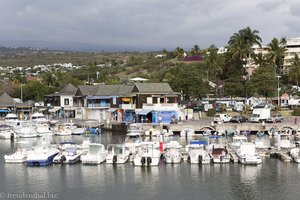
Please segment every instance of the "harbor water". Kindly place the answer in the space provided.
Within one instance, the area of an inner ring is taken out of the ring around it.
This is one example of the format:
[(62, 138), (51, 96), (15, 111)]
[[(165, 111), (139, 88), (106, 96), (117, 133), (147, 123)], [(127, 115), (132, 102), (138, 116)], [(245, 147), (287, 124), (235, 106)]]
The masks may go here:
[[(300, 181), (300, 165), (292, 162), (288, 164), (277, 159), (267, 158), (263, 158), (263, 164), (256, 166), (245, 166), (237, 163), (223, 164), (210, 164), (204, 165), (190, 164), (186, 162), (179, 164), (165, 164), (162, 159), (159, 166), (151, 167), (136, 167), (131, 163), (116, 165), (105, 164), (95, 165), (82, 165), (81, 163), (70, 165), (52, 165), (45, 167), (28, 167), (24, 164), (8, 164), (4, 162), (3, 155), (12, 153), (16, 147), (16, 142), (8, 140), (0, 140), (0, 199), (47, 199), (99, 199), (103, 200), (108, 199), (139, 199), (148, 200), (158, 199), (162, 200), (179, 199), (183, 200), (198, 199), (217, 200), (224, 199), (248, 200), (259, 199), (278, 199), (299, 199), (300, 193), (299, 187)], [(106, 145), (113, 143), (123, 143), (125, 135), (116, 135), (109, 133), (104, 134), (90, 138), (93, 142), (100, 142)], [(58, 143), (71, 140), (78, 143), (82, 142), (83, 136), (68, 136), (66, 137), (54, 137), (51, 142)], [(36, 145), (41, 142), (41, 138), (23, 139), (28, 141), (30, 145)], [(182, 143), (186, 143), (186, 141), (174, 135), (175, 139)], [(269, 141), (269, 136), (264, 138)]]

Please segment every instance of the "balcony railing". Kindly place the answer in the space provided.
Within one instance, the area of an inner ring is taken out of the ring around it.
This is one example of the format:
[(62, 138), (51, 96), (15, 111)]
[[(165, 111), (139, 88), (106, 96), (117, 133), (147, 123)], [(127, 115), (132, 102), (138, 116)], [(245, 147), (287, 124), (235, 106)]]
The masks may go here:
[(119, 108), (124, 109), (136, 109), (136, 105), (134, 104), (121, 104), (120, 103)]

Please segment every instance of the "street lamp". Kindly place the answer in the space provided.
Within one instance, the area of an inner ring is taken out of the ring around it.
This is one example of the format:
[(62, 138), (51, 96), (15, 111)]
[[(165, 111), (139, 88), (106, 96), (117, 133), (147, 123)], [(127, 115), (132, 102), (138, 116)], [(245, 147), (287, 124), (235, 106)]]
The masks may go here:
[(278, 80), (277, 88), (278, 102), (278, 106), (280, 106), (280, 98), (279, 94), (280, 96), (279, 91), (279, 78), (280, 78), (282, 77), (278, 75), (276, 76)]

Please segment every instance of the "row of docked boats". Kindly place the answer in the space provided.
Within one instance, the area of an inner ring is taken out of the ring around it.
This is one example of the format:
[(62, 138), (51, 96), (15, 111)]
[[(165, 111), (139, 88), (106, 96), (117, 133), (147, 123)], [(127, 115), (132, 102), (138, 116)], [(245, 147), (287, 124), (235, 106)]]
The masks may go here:
[[(215, 143), (209, 144), (205, 141), (193, 140), (187, 145), (184, 148), (177, 140), (172, 140), (165, 144), (154, 141), (142, 141), (140, 137), (133, 137), (133, 133), (128, 133), (124, 143), (122, 144), (109, 144), (106, 148), (103, 144), (86, 141), (79, 145), (71, 142), (62, 143), (59, 145), (50, 145), (46, 143), (40, 146), (31, 148), (27, 150), (21, 149), (17, 149), (13, 154), (4, 156), (6, 163), (21, 163), (25, 162), (30, 166), (44, 166), (52, 163), (63, 164), (73, 164), (81, 161), (84, 164), (99, 164), (104, 162), (114, 164), (121, 164), (131, 160), (135, 166), (157, 166), (162, 158), (165, 163), (179, 163), (185, 160), (192, 164), (223, 163), (229, 163), (231, 159), (229, 151), (230, 146)], [(236, 148), (235, 153), (240, 159), (240, 162), (244, 164), (257, 164), (261, 163), (261, 159), (257, 154), (255, 150), (255, 145), (251, 143), (240, 141), (240, 145), (232, 144)]]
[(47, 135), (67, 136), (68, 135), (81, 135), (87, 133), (98, 134), (102, 133), (100, 128), (80, 127), (75, 126), (73, 122), (57, 122), (54, 126), (50, 126), (49, 122), (42, 113), (33, 113), (31, 120), (24, 121), (20, 121), (15, 114), (8, 114), (5, 119), (2, 125), (0, 125), (0, 138), (3, 139), (27, 138), (37, 137)]

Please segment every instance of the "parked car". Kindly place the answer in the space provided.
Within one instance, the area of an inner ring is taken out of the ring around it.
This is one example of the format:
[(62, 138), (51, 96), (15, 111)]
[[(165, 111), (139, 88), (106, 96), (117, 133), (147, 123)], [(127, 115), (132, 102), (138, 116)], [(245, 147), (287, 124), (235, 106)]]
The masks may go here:
[(279, 122), (283, 122), (283, 116), (280, 114), (276, 114), (274, 115), (273, 115), (266, 120), (266, 122), (270, 123), (277, 122), (275, 123)]
[(247, 119), (246, 117), (241, 115), (236, 115), (238, 116), (233, 116), (230, 121), (230, 122), (237, 123), (247, 122), (248, 121), (248, 117)]
[(215, 114), (213, 121), (218, 123), (219, 122), (225, 122), (223, 123), (227, 122), (230, 122), (231, 118), (232, 117), (226, 114)]

